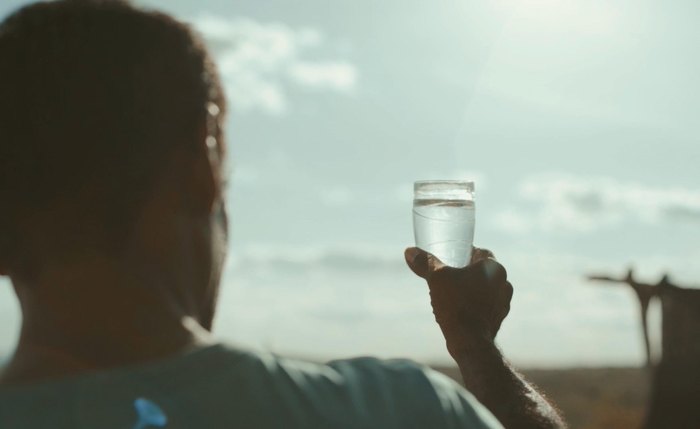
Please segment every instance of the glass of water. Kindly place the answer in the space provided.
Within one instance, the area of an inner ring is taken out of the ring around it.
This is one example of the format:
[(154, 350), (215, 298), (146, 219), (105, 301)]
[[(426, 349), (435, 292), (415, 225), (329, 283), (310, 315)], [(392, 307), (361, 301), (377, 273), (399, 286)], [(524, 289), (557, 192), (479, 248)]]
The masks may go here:
[(441, 180), (433, 181), (418, 181), (414, 183), (413, 221), (415, 241), (417, 247), (433, 254), (447, 265), (460, 268), (469, 264), (471, 257), (475, 224), (474, 183), (469, 181)]

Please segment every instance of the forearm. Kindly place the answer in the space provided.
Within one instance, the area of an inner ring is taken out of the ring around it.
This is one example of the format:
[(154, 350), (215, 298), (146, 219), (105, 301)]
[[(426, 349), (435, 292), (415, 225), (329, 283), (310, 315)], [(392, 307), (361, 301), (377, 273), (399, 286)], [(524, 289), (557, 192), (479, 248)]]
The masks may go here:
[(554, 407), (519, 374), (509, 365), (493, 342), (487, 339), (476, 340), (470, 340), (468, 350), (461, 346), (458, 350), (453, 347), (450, 351), (459, 366), (466, 388), (475, 395), (477, 399), (493, 413), (507, 429), (523, 429), (566, 428), (565, 423)]

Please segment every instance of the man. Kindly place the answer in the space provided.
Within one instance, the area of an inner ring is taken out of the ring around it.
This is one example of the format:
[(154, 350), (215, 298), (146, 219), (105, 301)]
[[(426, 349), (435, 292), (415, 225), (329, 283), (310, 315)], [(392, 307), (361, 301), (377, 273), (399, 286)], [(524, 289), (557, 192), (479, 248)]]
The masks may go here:
[(419, 249), (406, 249), (409, 268), (428, 281), (434, 313), (469, 389), (491, 413), (468, 392), (437, 373), (407, 362), (358, 359), (319, 365), (283, 359), (217, 344), (210, 335), (227, 237), (227, 219), (223, 200), (222, 169), (225, 152), (222, 127), (226, 108), (217, 72), (200, 40), (184, 25), (165, 15), (139, 10), (120, 1), (63, 0), (24, 7), (0, 25), (0, 273), (10, 276), (24, 315), (17, 350), (0, 375), (0, 428), (224, 428), (233, 427), (338, 428), (486, 428), (507, 427), (559, 427), (563, 425), (553, 408), (505, 363), (493, 340), (508, 309), (512, 290), (503, 268), (485, 251), (477, 250), (471, 267), (453, 270)]

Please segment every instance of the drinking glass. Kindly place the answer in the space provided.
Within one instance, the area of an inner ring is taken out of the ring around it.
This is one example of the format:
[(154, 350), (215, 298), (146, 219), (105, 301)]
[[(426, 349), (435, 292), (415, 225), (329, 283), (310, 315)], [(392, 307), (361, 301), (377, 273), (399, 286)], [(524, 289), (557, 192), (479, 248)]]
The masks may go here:
[(447, 265), (460, 268), (469, 264), (471, 257), (475, 224), (474, 183), (470, 181), (444, 180), (432, 180), (414, 182), (413, 221), (415, 243), (417, 247), (433, 254)]

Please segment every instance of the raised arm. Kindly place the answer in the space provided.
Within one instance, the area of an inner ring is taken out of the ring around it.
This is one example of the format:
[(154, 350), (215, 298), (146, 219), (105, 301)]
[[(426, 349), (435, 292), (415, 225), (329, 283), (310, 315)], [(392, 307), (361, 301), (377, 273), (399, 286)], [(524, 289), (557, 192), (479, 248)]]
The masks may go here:
[(509, 429), (552, 428), (566, 428), (565, 423), (554, 407), (519, 374), (511, 367), (493, 341), (503, 320), (509, 312), (513, 288), (507, 280), (506, 271), (493, 257), (492, 253), (486, 250), (475, 249), (471, 264), (467, 267), (459, 269), (446, 266), (432, 255), (416, 248), (408, 248), (405, 253), (406, 260), (412, 271), (427, 281), (430, 291), (431, 303), (435, 317), (445, 337), (448, 351), (458, 365), (466, 387), (485, 406)]

